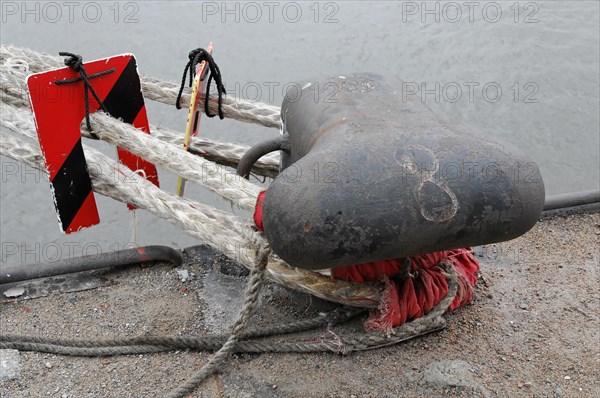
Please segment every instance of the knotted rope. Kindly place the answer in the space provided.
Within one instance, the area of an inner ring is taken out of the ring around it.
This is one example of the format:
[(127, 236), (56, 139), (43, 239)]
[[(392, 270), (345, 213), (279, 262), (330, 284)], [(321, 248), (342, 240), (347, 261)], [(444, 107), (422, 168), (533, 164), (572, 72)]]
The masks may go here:
[(100, 139), (97, 135), (93, 133), (90, 121), (89, 102), (89, 93), (90, 91), (102, 111), (108, 113), (103, 103), (89, 82), (90, 79), (115, 72), (115, 68), (96, 73), (88, 76), (84, 66), (82, 56), (67, 52), (59, 52), (60, 57), (61, 56), (69, 57), (64, 60), (64, 64), (80, 74), (80, 77), (72, 79), (59, 80), (55, 81), (55, 84), (62, 85), (74, 83), (79, 81), (83, 81), (84, 91), (85, 113), (85, 117), (87, 129), (90, 133), (91, 137), (95, 139)]
[(175, 105), (177, 109), (181, 109), (180, 102), (185, 84), (186, 76), (189, 70), (189, 87), (192, 87), (195, 73), (197, 65), (204, 61), (208, 64), (210, 72), (207, 82), (205, 100), (205, 112), (208, 117), (214, 117), (215, 115), (210, 113), (209, 108), (209, 103), (208, 99), (210, 95), (210, 89), (213, 77), (217, 86), (218, 98), (218, 111), (220, 119), (224, 118), (222, 107), (222, 97), (226, 92), (222, 80), (220, 70), (210, 53), (202, 48), (198, 48), (191, 51), (188, 55), (189, 60), (184, 69), (180, 88)]

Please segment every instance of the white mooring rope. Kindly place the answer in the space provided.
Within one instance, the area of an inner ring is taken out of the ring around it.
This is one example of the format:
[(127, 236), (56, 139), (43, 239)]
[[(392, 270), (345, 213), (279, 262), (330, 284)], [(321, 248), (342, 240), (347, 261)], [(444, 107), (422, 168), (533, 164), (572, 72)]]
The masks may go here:
[[(255, 264), (254, 251), (265, 243), (264, 237), (249, 223), (229, 213), (162, 191), (127, 168), (84, 144), (84, 150), (88, 163), (94, 165), (89, 170), (95, 191), (120, 201), (133, 204), (173, 223), (188, 233), (250, 268)], [(217, 164), (185, 152), (178, 146), (178, 133), (164, 128), (152, 128), (152, 135), (144, 134), (131, 126), (111, 118), (105, 114), (92, 114), (95, 131), (101, 138), (202, 185), (245, 209), (253, 209), (259, 188), (245, 180), (209, 173), (219, 168)], [(39, 72), (48, 68), (60, 66), (59, 60), (54, 57), (15, 47), (2, 45), (0, 49), (0, 87), (2, 116), (0, 125), (16, 133), (33, 138), (37, 135), (28, 105), (25, 78), (28, 73)], [(267, 270), (268, 277), (281, 285), (331, 301), (353, 306), (372, 308), (377, 306), (381, 293), (380, 286), (373, 284), (359, 284), (330, 278), (321, 274), (292, 267), (272, 254)], [(26, 142), (8, 134), (1, 133), (0, 153), (44, 170), (39, 145)], [(223, 143), (210, 142), (203, 144), (197, 139), (195, 148), (199, 151), (215, 149), (208, 155), (225, 161), (229, 165), (235, 166), (243, 154), (245, 147)], [(278, 108), (262, 104), (255, 104), (244, 109), (245, 120), (259, 123), (279, 112)], [(168, 102), (176, 99), (175, 85), (151, 79), (149, 85), (159, 91), (164, 90), (172, 94), (157, 94), (156, 98)], [(259, 168), (265, 175), (276, 174), (277, 157), (266, 157)], [(89, 137), (89, 132), (82, 130), (83, 137)], [(241, 115), (232, 112), (234, 119)]]
[[(194, 155), (174, 145), (163, 142), (139, 130), (128, 124), (123, 123), (105, 114), (99, 112), (91, 115), (94, 125), (94, 132), (99, 138), (129, 151), (151, 162), (164, 167), (175, 173), (209, 189), (230, 201), (235, 205), (248, 210), (253, 210), (261, 188), (232, 173), (221, 173), (214, 163)], [(32, 137), (37, 136), (31, 113), (5, 104), (2, 111), (2, 125)]]
[[(280, 116), (280, 107), (245, 100), (224, 95), (222, 99), (222, 109), (225, 117), (244, 122), (257, 124), (279, 129), (281, 125)], [(7, 67), (14, 68), (18, 67), (21, 71), (26, 69), (30, 73), (36, 73), (65, 66), (61, 58), (36, 52), (28, 49), (2, 44), (0, 48), (0, 62)], [(175, 105), (179, 88), (178, 85), (147, 76), (141, 75), (142, 89), (145, 98), (170, 105)], [(186, 87), (181, 100), (181, 106), (185, 108), (189, 106), (191, 90)], [(212, 113), (218, 112), (218, 98), (209, 95), (209, 108)], [(200, 100), (204, 101), (204, 94)]]
[[(256, 248), (265, 243), (265, 239), (246, 222), (234, 215), (185, 198), (181, 198), (161, 190), (125, 166), (88, 146), (83, 145), (87, 160), (95, 166), (89, 169), (94, 191), (125, 203), (130, 203), (174, 224), (189, 234), (249, 268), (255, 264), (254, 252)], [(318, 273), (292, 267), (276, 256), (272, 254), (267, 270), (268, 277), (281, 285), (331, 301), (357, 307), (375, 308), (379, 302), (382, 287), (372, 284), (361, 284), (330, 278)], [(40, 149), (35, 145), (0, 131), (0, 154), (25, 163), (41, 170), (45, 169)]]
[[(31, 66), (27, 63), (39, 58), (39, 54), (28, 50), (2, 45), (0, 51), (0, 94), (4, 103), (20, 108), (29, 107), (27, 97), (26, 76), (40, 69), (34, 65)], [(192, 153), (226, 166), (235, 167), (249, 148), (245, 145), (194, 137), (190, 143), (189, 150)], [(262, 124), (263, 118), (268, 117), (272, 121), (278, 116), (279, 108), (264, 104), (253, 103), (246, 101), (236, 101), (236, 109), (225, 113), (227, 117), (238, 115), (243, 112), (244, 121)], [(258, 160), (252, 169), (253, 173), (269, 177), (274, 177), (278, 174), (279, 162), (279, 153), (271, 153)], [(184, 135), (164, 127), (150, 125), (152, 137), (181, 147)], [(154, 98), (170, 98), (169, 102), (174, 101), (173, 97), (176, 93), (176, 87), (172, 84), (149, 78), (154, 83), (148, 84), (152, 88), (149, 92), (162, 92), (163, 96), (154, 96)], [(9, 56), (8, 51), (14, 50), (17, 55)], [(22, 54), (29, 54), (23, 60)], [(56, 59), (55, 67), (59, 66)]]

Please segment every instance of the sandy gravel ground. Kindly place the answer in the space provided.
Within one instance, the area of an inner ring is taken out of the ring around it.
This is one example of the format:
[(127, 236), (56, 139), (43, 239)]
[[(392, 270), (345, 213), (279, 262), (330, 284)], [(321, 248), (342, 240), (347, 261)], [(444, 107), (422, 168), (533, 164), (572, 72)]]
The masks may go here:
[[(197, 397), (571, 397), (600, 397), (600, 301), (599, 280), (600, 214), (596, 208), (580, 214), (562, 212), (546, 217), (524, 237), (510, 242), (476, 248), (482, 269), (474, 304), (447, 316), (448, 325), (445, 330), (395, 346), (343, 357), (335, 354), (287, 354), (237, 355), (215, 376), (192, 396)], [(181, 282), (175, 269), (166, 265), (109, 272), (102, 276), (113, 281), (110, 286), (74, 293), (53, 294), (42, 298), (0, 304), (0, 330), (45, 336), (60, 335), (64, 337), (123, 337), (148, 333), (184, 335), (223, 331), (241, 306), (244, 278), (225, 277), (214, 271), (223, 264), (207, 255), (190, 255), (183, 267), (192, 275), (192, 281)], [(0, 397), (161, 397), (188, 377), (207, 360), (209, 353), (183, 351), (169, 353), (99, 358), (78, 358), (28, 352), (20, 352), (20, 377), (0, 384)], [(305, 318), (335, 306), (269, 285), (262, 297), (260, 310), (253, 321), (258, 324)], [(337, 328), (340, 332), (361, 330), (361, 319)], [(325, 330), (316, 330), (307, 335), (321, 335)]]

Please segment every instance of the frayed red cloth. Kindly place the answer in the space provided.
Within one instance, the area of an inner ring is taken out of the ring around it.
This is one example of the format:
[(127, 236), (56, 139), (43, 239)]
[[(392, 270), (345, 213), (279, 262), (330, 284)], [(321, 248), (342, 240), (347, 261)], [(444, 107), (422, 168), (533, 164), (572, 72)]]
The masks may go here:
[[(436, 252), (413, 257), (391, 260), (387, 260), (331, 269), (331, 273), (333, 277), (356, 282), (374, 282), (383, 280), (386, 287), (383, 296), (384, 298), (378, 309), (372, 311), (370, 316), (364, 325), (367, 330), (389, 333), (392, 328), (399, 326), (407, 321), (421, 317), (433, 309), (448, 294), (448, 284), (444, 276), (444, 270), (438, 265), (442, 262), (446, 262), (452, 265), (457, 274), (458, 286), (456, 295), (450, 306), (451, 311), (472, 301), (479, 265), (470, 248)], [(409, 275), (401, 275), (403, 264), (408, 261), (409, 265)]]
[[(444, 275), (444, 270), (438, 265), (443, 262), (449, 263), (453, 266), (458, 278), (457, 293), (449, 308), (451, 310), (461, 307), (473, 300), (474, 294), (474, 287), (478, 278), (479, 263), (475, 258), (471, 248), (464, 248), (437, 252), (412, 257), (379, 261), (331, 269), (331, 273), (333, 277), (356, 282), (371, 282), (382, 281), (385, 285), (382, 302), (376, 310), (371, 311), (369, 318), (365, 323), (365, 330), (386, 333), (408, 321), (421, 317), (433, 309), (448, 294), (448, 285)], [(262, 191), (258, 198), (254, 214), (254, 221), (257, 228), (263, 232), (264, 228), (262, 221), (262, 206), (266, 191)], [(409, 275), (401, 275), (407, 262), (409, 267)]]

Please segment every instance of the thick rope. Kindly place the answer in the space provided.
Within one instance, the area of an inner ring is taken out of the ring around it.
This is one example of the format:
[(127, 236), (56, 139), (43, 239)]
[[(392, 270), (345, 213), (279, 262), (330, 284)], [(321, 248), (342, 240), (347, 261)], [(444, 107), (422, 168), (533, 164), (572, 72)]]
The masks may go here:
[[(281, 128), (280, 111), (279, 107), (266, 104), (253, 102), (225, 95), (222, 99), (222, 111), (224, 117), (248, 123), (252, 123), (279, 129)], [(19, 65), (24, 69), (26, 64), (29, 73), (36, 73), (57, 68), (62, 66), (60, 58), (23, 48), (1, 44), (0, 49), (0, 62), (4, 65)], [(147, 76), (142, 76), (142, 90), (145, 98), (171, 105), (175, 105), (177, 100), (179, 88), (176, 84), (171, 83)], [(218, 96), (209, 96), (209, 110), (214, 113), (219, 112), (219, 103)], [(191, 90), (185, 89), (181, 98), (181, 105), (185, 107), (189, 106)], [(19, 86), (1, 84), (0, 91), (16, 91)], [(22, 93), (19, 97), (26, 98), (26, 94)], [(205, 100), (205, 96), (203, 93), (200, 99)], [(0, 74), (6, 74), (3, 70)]]
[[(168, 347), (172, 350), (191, 348), (204, 351), (215, 350), (222, 346), (230, 335), (222, 334), (209, 334), (198, 337), (166, 336), (148, 335), (116, 339), (78, 340), (56, 337), (43, 337), (6, 334), (0, 336), (0, 343), (41, 344), (52, 346), (61, 346), (77, 348), (93, 348), (150, 345)], [(342, 307), (325, 314), (320, 314), (313, 318), (282, 324), (272, 325), (259, 329), (255, 329), (242, 333), (240, 340), (249, 341), (271, 336), (298, 333), (333, 324), (340, 324), (366, 311), (365, 309), (359, 309), (348, 307)], [(260, 347), (255, 345), (244, 346), (243, 350)]]
[[(94, 191), (125, 203), (130, 203), (172, 223), (188, 233), (250, 269), (254, 263), (253, 249), (265, 242), (264, 238), (252, 228), (250, 224), (231, 214), (163, 191), (133, 172), (123, 165), (114, 161), (97, 151), (84, 145), (85, 152)], [(267, 271), (269, 279), (286, 287), (331, 301), (351, 306), (367, 308), (376, 308), (380, 300), (382, 288), (378, 284), (356, 283), (333, 279), (319, 273), (291, 267), (276, 256), (272, 256)], [(42, 155), (38, 147), (0, 131), (0, 154), (28, 164), (41, 170), (45, 170)], [(0, 124), (12, 129), (4, 120), (0, 120)]]
[[(446, 270), (449, 289), (447, 296), (431, 311), (424, 316), (393, 329), (389, 335), (359, 333), (349, 336), (332, 333), (329, 329), (318, 341), (274, 342), (256, 340), (256, 338), (267, 337), (278, 334), (278, 330), (288, 333), (309, 330), (310, 327), (323, 325), (316, 320), (297, 328), (297, 324), (282, 325), (265, 331), (252, 332), (241, 336), (235, 347), (234, 352), (241, 353), (290, 353), (331, 352), (344, 355), (357, 351), (367, 350), (397, 344), (403, 341), (442, 329), (446, 323), (442, 316), (449, 306), (457, 292), (457, 277), (452, 265), (441, 264)], [(227, 337), (213, 335), (193, 337), (165, 336), (145, 336), (116, 340), (75, 340), (13, 335), (0, 335), (0, 349), (16, 349), (26, 351), (34, 351), (73, 356), (108, 356), (151, 353), (179, 350), (188, 348), (200, 351), (210, 351), (219, 349)], [(337, 322), (343, 322), (357, 313), (347, 313)]]
[[(276, 106), (253, 102), (225, 95), (222, 100), (222, 106), (224, 117), (243, 122), (256, 124), (272, 128), (281, 129), (280, 108)], [(142, 76), (142, 88), (145, 98), (171, 105), (175, 105), (177, 97), (178, 88), (175, 84), (152, 77), (148, 76)], [(181, 103), (183, 107), (189, 106), (191, 95), (191, 90), (185, 88), (181, 99)], [(209, 96), (209, 109), (214, 112), (218, 109), (218, 99), (213, 96)], [(202, 93), (200, 99), (205, 100), (205, 94)]]
[[(240, 249), (248, 246), (248, 240), (257, 244), (263, 240), (249, 225), (234, 215), (188, 199), (177, 197), (158, 188), (122, 164), (114, 161), (94, 149), (84, 146), (88, 166), (94, 190), (102, 194), (125, 203), (131, 203), (138, 208), (142, 208), (171, 221), (193, 236), (241, 262), (252, 265), (254, 261), (254, 255), (249, 251)], [(32, 145), (0, 132), (0, 153), (17, 160), (23, 161), (41, 170), (45, 169), (40, 151)]]
[[(241, 159), (251, 147), (245, 145), (218, 141), (202, 137), (192, 137), (189, 147), (189, 152), (222, 165), (231, 167), (236, 169)], [(273, 152), (262, 157), (255, 163), (252, 169), (252, 173), (267, 177), (276, 177), (279, 173), (279, 152)], [(181, 146), (182, 138), (182, 134), (166, 128), (157, 126), (151, 126), (151, 135), (160, 140), (177, 146)]]
[[(204, 137), (192, 137), (189, 146), (189, 152), (219, 164), (231, 167), (235, 169), (244, 155), (251, 147), (245, 145), (225, 142)], [(252, 173), (258, 175), (275, 178), (279, 172), (279, 153), (271, 153), (264, 156), (255, 163), (252, 169)], [(182, 146), (183, 138), (183, 134), (161, 126), (150, 125), (151, 136), (155, 137), (161, 141), (180, 147)], [(5, 91), (0, 92), (2, 105), (10, 105), (16, 108), (30, 109), (27, 100), (27, 96), (21, 97), (19, 93), (12, 91)], [(0, 65), (0, 86), (13, 86), (22, 84), (16, 77), (9, 73), (2, 73), (2, 68)], [(90, 138), (90, 134), (86, 131), (82, 129), (82, 136)], [(113, 123), (121, 123), (117, 121)]]
[[(192, 137), (189, 148), (189, 152), (222, 165), (236, 168), (244, 154), (251, 148), (247, 145), (224, 142), (203, 137)], [(20, 87), (16, 91), (12, 89), (0, 92), (2, 105), (10, 105), (16, 108), (24, 108), (29, 109), (24, 81), (25, 77), (28, 73), (28, 67), (18, 63), (15, 67), (7, 68), (11, 73), (5, 71), (4, 66), (0, 66), (0, 87)], [(279, 153), (272, 153), (264, 156), (256, 162), (251, 171), (255, 174), (268, 177), (277, 177), (279, 170)], [(183, 134), (161, 126), (150, 125), (151, 135), (159, 140), (181, 147), (183, 140)], [(20, 67), (24, 68), (17, 77), (13, 72)], [(89, 133), (82, 129), (82, 136), (90, 138)]]
[[(97, 113), (92, 115), (95, 127), (95, 133), (99, 138), (129, 151), (157, 165), (162, 166), (194, 182), (207, 188), (225, 198), (235, 205), (248, 210), (253, 210), (261, 188), (232, 173), (225, 173), (214, 163), (184, 151), (180, 147), (162, 142), (154, 137), (139, 130), (128, 124), (122, 123), (104, 113)], [(2, 108), (2, 124), (10, 128), (15, 128), (23, 134), (32, 137), (36, 137), (36, 130), (31, 112), (24, 109), (5, 104)]]

